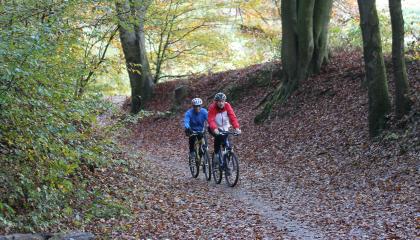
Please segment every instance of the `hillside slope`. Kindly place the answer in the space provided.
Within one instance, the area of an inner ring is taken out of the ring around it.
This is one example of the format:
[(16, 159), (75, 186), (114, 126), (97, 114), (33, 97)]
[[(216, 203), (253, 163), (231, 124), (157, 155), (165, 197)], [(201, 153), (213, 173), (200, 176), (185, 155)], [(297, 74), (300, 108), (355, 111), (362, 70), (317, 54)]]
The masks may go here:
[[(412, 61), (407, 64), (411, 87), (410, 95), (415, 104), (409, 117), (398, 123), (390, 114), (390, 130), (374, 141), (368, 138), (367, 115), (367, 91), (363, 86), (363, 62), (360, 53), (339, 53), (320, 74), (302, 82), (300, 89), (291, 96), (287, 103), (274, 109), (271, 119), (261, 125), (255, 125), (253, 119), (260, 109), (258, 104), (278, 82), (278, 74), (268, 71), (274, 67), (279, 67), (278, 63), (256, 65), (245, 69), (192, 78), (186, 81), (176, 81), (159, 84), (156, 89), (156, 95), (147, 108), (151, 110), (166, 111), (172, 108), (172, 93), (175, 87), (184, 84), (191, 88), (191, 93), (179, 113), (171, 117), (152, 117), (142, 120), (135, 129), (135, 137), (139, 142), (143, 151), (169, 156), (175, 161), (186, 162), (187, 139), (183, 139), (182, 117), (192, 97), (200, 97), (205, 100), (207, 107), (215, 93), (222, 90), (228, 93), (240, 122), (244, 134), (233, 140), (241, 162), (241, 180), (237, 187), (278, 208), (281, 213), (305, 225), (321, 228), (325, 235), (334, 238), (392, 238), (413, 239), (420, 234), (416, 228), (419, 197), (418, 193), (420, 153), (419, 114), (420, 94), (420, 61)], [(396, 126), (405, 126), (406, 130), (401, 130)], [(390, 92), (394, 88), (390, 82)]]

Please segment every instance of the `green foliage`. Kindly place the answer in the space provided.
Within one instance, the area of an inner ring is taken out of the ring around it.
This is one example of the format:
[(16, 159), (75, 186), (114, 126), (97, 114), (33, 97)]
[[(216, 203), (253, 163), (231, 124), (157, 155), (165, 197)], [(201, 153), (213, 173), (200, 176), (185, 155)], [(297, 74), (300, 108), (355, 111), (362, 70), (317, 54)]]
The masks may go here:
[[(331, 22), (329, 30), (329, 41), (330, 47), (337, 50), (346, 49), (362, 49), (363, 45), (359, 19), (355, 15), (345, 21), (335, 20)], [(383, 52), (387, 54), (390, 54), (392, 50), (392, 31), (390, 18), (388, 10), (379, 12), (378, 13)], [(406, 45), (411, 48), (418, 43), (418, 39), (420, 38), (420, 28), (416, 21), (418, 21), (418, 16), (406, 13), (404, 14), (405, 22), (405, 33)]]
[(360, 27), (358, 19), (353, 18), (344, 23), (339, 23), (331, 22), (329, 30), (329, 44), (331, 48), (339, 50), (342, 49), (350, 48), (363, 49), (363, 45)]
[(104, 219), (109, 219), (118, 216), (124, 216), (129, 217), (130, 215), (130, 211), (122, 204), (120, 204), (112, 200), (99, 199), (94, 202), (87, 212), (87, 216), (86, 219), (89, 220), (93, 218), (94, 217)]
[(145, 26), (145, 32), (147, 39), (152, 70), (158, 79), (173, 76), (182, 76), (188, 74), (200, 72), (216, 72), (263, 62), (272, 59), (277, 50), (280, 28), (278, 10), (272, 1), (263, 0), (241, 1), (228, 1), (215, 3), (207, 1), (197, 1), (175, 0), (168, 1), (154, 0), (148, 9)]
[[(224, 24), (227, 18), (220, 12), (220, 8), (228, 4), (216, 5), (207, 1), (196, 1), (174, 0), (169, 1), (155, 0), (149, 7), (147, 13), (145, 27), (145, 32), (149, 49), (149, 57), (151, 61), (151, 67), (156, 81), (160, 79), (175, 75), (181, 75), (187, 73), (208, 70), (209, 66), (196, 66), (198, 63), (211, 61), (211, 58), (219, 53), (228, 51), (228, 45), (223, 42), (222, 38), (223, 34), (219, 33), (217, 24)], [(172, 68), (175, 64), (178, 69)], [(222, 55), (219, 59), (223, 59)]]
[(105, 108), (99, 96), (90, 95), (78, 100), (74, 99), (74, 85), (82, 75), (81, 70), (86, 66), (81, 60), (85, 56), (79, 51), (83, 36), (80, 30), (75, 27), (78, 20), (77, 10), (90, 1), (7, 1), (1, 7), (0, 22), (2, 29), (0, 36), (0, 72), (5, 73), (1, 75), (0, 92), (0, 229), (22, 229), (26, 231), (42, 230), (58, 223), (60, 218), (64, 217), (72, 210), (72, 199), (76, 192), (83, 191), (81, 166), (97, 167), (107, 163), (112, 156), (112, 143), (102, 136), (98, 136), (93, 127), (96, 122), (96, 115)]
[[(105, 96), (122, 95), (130, 95), (131, 91), (129, 84), (128, 75), (127, 71), (121, 71), (115, 68), (119, 66), (117, 63), (114, 67), (109, 67), (105, 74), (104, 72), (97, 76), (96, 80), (93, 84), (88, 86), (88, 91), (97, 91), (102, 92)], [(122, 69), (124, 67), (119, 67)]]
[(389, 140), (394, 141), (392, 140), (397, 140), (401, 137), (396, 133), (392, 132), (388, 132), (390, 133), (385, 134), (384, 138), (383, 136), (384, 140)]
[[(181, 77), (195, 73), (202, 73), (217, 72), (235, 68), (240, 68), (278, 58), (280, 43), (280, 24), (277, 5), (273, 1), (265, 0), (212, 2), (199, 0), (199, 1), (174, 0), (168, 1), (155, 0), (148, 6), (145, 27), (146, 42), (152, 73), (161, 81), (175, 77)], [(125, 68), (124, 58), (118, 43), (114, 42), (109, 51), (108, 61), (114, 63), (114, 67), (104, 66), (100, 75), (96, 75), (96, 81), (91, 87), (101, 90), (107, 95), (124, 94), (130, 94), (129, 83)], [(120, 51), (119, 59), (109, 57), (118, 55), (118, 47)], [(136, 19), (130, 19), (126, 24), (132, 23)], [(137, 5), (140, 1), (133, 1)]]
[(392, 51), (392, 30), (390, 17), (389, 12), (378, 12), (380, 25), (381, 36), (383, 52), (386, 53), (391, 53)]
[(280, 10), (279, 2), (275, 1), (259, 0), (251, 0), (249, 1), (236, 1), (237, 10), (241, 18), (236, 20), (236, 39), (240, 39), (244, 42), (243, 47), (244, 48), (238, 51), (244, 53), (240, 57), (242, 61), (238, 59), (235, 64), (241, 67), (276, 59), (279, 59), (281, 31), (281, 23), (279, 14)]

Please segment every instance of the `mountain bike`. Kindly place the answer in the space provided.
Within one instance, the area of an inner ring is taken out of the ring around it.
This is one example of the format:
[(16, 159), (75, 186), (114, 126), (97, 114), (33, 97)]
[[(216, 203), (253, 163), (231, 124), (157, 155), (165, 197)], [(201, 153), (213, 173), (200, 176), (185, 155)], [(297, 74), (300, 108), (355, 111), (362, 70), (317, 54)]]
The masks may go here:
[[(220, 185), (222, 178), (223, 172), (225, 172), (225, 178), (228, 186), (233, 187), (237, 184), (239, 177), (239, 162), (237, 157), (233, 150), (233, 145), (232, 147), (227, 137), (225, 143), (221, 144), (220, 150), (217, 155), (216, 160), (213, 153), (212, 162), (212, 171), (215, 183)], [(234, 132), (226, 131), (220, 131), (220, 135), (229, 135), (238, 136), (239, 134)]]
[(194, 148), (195, 156), (193, 160), (190, 156), (188, 157), (189, 161), (189, 167), (193, 178), (197, 178), (199, 174), (200, 166), (202, 166), (202, 170), (205, 175), (206, 180), (209, 181), (211, 180), (211, 171), (210, 160), (208, 152), (208, 147), (205, 138), (205, 132), (199, 132), (193, 131), (190, 135), (190, 137), (195, 137), (195, 141)]

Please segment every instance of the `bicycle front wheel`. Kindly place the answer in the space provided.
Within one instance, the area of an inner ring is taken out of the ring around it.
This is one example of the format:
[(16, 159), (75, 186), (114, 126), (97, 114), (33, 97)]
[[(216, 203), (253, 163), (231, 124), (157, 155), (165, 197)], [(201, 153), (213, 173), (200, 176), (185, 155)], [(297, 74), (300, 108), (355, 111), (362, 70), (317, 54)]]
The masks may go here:
[(199, 160), (197, 159), (198, 155), (196, 154), (195, 156), (197, 157), (193, 158), (189, 157), (189, 166), (191, 174), (193, 178), (197, 178), (199, 174)]
[(234, 187), (237, 183), (239, 178), (239, 163), (237, 158), (235, 154), (232, 152), (226, 156), (226, 167), (229, 174), (225, 174), (225, 178), (227, 183), (230, 187)]
[(213, 177), (216, 184), (220, 184), (222, 179), (222, 171), (220, 163), (221, 162), (220, 155), (219, 153), (217, 156), (213, 155), (212, 160), (212, 167)]
[(209, 181), (211, 180), (211, 165), (209, 155), (207, 151), (204, 151), (203, 158), (203, 169), (205, 176), (206, 180)]

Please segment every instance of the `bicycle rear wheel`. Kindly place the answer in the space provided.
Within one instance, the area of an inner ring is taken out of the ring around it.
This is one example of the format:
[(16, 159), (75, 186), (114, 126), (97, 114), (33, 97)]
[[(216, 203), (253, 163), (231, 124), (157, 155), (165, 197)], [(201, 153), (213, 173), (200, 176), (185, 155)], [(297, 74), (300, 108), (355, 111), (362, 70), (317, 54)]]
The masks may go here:
[(211, 180), (211, 165), (209, 155), (207, 151), (204, 151), (203, 158), (203, 171), (205, 175), (206, 180), (209, 181)]
[(193, 178), (197, 178), (199, 174), (199, 160), (196, 158), (200, 157), (196, 154), (195, 153), (195, 158), (188, 157), (189, 161), (189, 166), (191, 174)]
[(220, 155), (219, 153), (217, 158), (216, 158), (213, 153), (212, 162), (212, 167), (213, 177), (216, 184), (220, 184), (222, 179), (222, 170), (220, 165), (221, 159), (220, 160)]
[(230, 187), (234, 187), (237, 183), (239, 178), (239, 163), (236, 155), (232, 152), (226, 156), (226, 166), (228, 170), (229, 172), (230, 170), (230, 174), (228, 177), (228, 174), (225, 174), (225, 178), (227, 182)]

